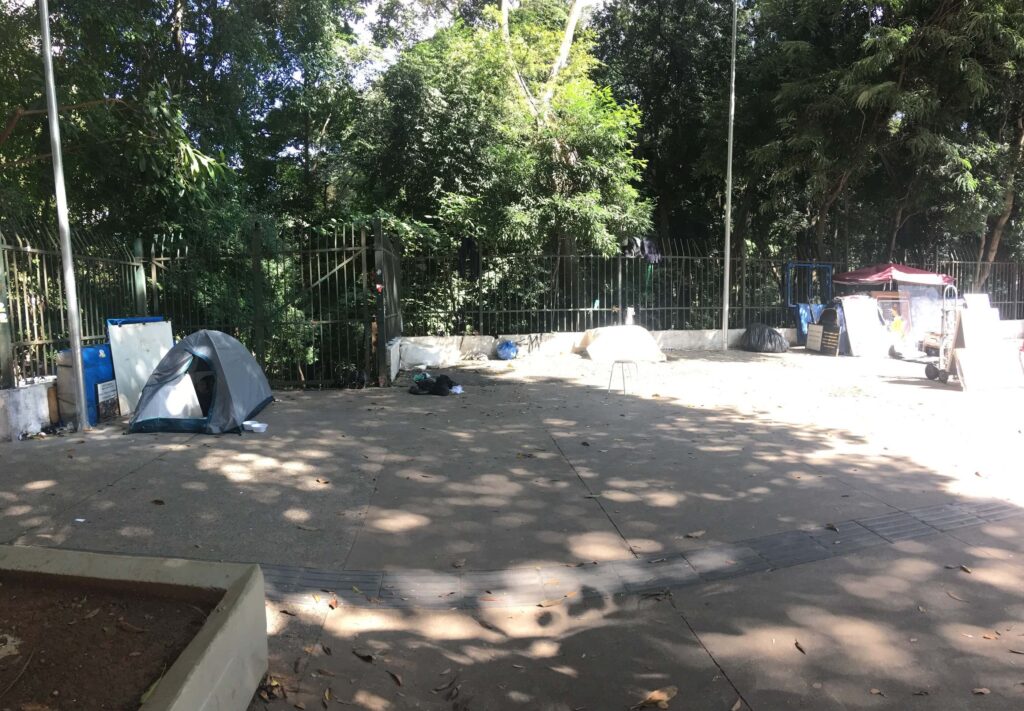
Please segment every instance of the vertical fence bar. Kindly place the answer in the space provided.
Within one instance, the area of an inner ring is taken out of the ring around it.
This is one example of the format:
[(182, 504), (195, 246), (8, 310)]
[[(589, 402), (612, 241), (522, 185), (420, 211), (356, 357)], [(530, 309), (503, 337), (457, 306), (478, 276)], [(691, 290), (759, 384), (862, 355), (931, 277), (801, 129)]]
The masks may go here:
[(2, 237), (0, 237), (0, 389), (16, 387), (12, 324), (10, 320), (8, 281), (7, 251), (4, 247)]

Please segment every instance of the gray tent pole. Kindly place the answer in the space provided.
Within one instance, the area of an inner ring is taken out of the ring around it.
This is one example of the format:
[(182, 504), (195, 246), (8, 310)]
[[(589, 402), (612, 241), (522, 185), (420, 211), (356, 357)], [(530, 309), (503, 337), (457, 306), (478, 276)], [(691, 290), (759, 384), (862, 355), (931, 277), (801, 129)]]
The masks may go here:
[(78, 431), (86, 431), (90, 429), (85, 391), (82, 356), (80, 315), (78, 301), (62, 162), (57, 103), (53, 69), (48, 6), (47, 0), (37, 0), (40, 17), (45, 88), (51, 148), (55, 185), (55, 195), (65, 291), (67, 303), (67, 317), (72, 355)]
[(726, 192), (725, 229), (724, 250), (724, 270), (722, 324), (722, 350), (728, 350), (729, 313), (731, 284), (730, 285), (732, 212), (733, 172), (733, 154), (735, 107), (736, 58), (738, 0), (733, 0), (732, 17), (732, 35), (730, 77), (730, 98), (729, 105)]

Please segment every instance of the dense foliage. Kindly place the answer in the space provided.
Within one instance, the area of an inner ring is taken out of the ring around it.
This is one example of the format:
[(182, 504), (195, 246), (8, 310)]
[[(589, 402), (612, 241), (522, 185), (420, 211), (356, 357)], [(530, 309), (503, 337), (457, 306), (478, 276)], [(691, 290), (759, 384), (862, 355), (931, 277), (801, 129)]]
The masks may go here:
[[(742, 247), (757, 255), (791, 255), (858, 262), (906, 256), (916, 260), (950, 248), (969, 258), (1019, 254), (1023, 244), (1019, 185), (1024, 176), (1024, 4), (1018, 0), (893, 0), (867, 3), (844, 0), (749, 0), (742, 2), (738, 70), (736, 227)], [(622, 0), (608, 5), (598, 18), (601, 79), (613, 86), (618, 98), (639, 104), (644, 122), (638, 154), (648, 161), (644, 188), (658, 203), (656, 226), (663, 240), (716, 242), (721, 231), (726, 95), (723, 80), (729, 58), (728, 4), (666, 0)]]
[[(568, 255), (615, 251), (623, 238), (655, 234), (666, 249), (716, 249), (722, 229), (731, 5), (703, 0), (381, 0), (137, 0), (53, 2), (53, 30), (73, 223), (124, 237), (180, 233), (192, 240), (246, 246), (269, 223), (284, 235), (368, 214), (382, 214), (401, 230), (408, 250), (452, 254), (469, 240), (491, 253), (547, 252)], [(1024, 172), (1024, 0), (740, 0), (735, 219), (738, 249), (759, 256), (798, 256), (861, 262), (892, 257), (917, 259), (948, 249), (990, 260), (1019, 254), (1023, 241), (1019, 188)], [(31, 1), (0, 0), (0, 214), (49, 221), (52, 185), (38, 54), (38, 15)]]

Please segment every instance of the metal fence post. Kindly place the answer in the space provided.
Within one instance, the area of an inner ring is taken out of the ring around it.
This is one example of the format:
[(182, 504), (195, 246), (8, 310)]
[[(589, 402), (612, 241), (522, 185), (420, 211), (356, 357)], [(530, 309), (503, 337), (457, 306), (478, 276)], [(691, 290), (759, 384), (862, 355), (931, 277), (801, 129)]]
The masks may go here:
[(484, 335), (483, 324), (483, 319), (484, 307), (482, 290), (483, 268), (483, 261), (482, 250), (478, 245), (477, 254), (477, 264), (476, 277), (473, 287), (473, 291), (476, 296), (478, 307), (478, 319), (475, 331), (476, 335)]
[(4, 250), (0, 248), (0, 389), (15, 387), (14, 357), (12, 327), (10, 321), (10, 312), (8, 296), (7, 257)]
[(251, 294), (253, 311), (252, 316), (252, 344), (256, 360), (266, 370), (266, 313), (264, 291), (263, 258), (263, 235), (260, 221), (255, 221), (252, 226), (252, 232), (250, 246)]
[(141, 237), (135, 239), (133, 243), (133, 286), (135, 298), (135, 306), (136, 314), (142, 316), (147, 315), (146, 275), (145, 274), (143, 241)]
[(617, 256), (618, 268), (618, 296), (619, 318), (619, 324), (625, 324), (625, 307), (623, 303), (623, 273), (623, 259), (622, 255)]
[(385, 387), (389, 384), (386, 343), (388, 338), (387, 329), (387, 310), (385, 290), (388, 282), (385, 272), (385, 259), (382, 228), (380, 218), (375, 218), (372, 225), (375, 262), (375, 282), (373, 286), (376, 298), (376, 337), (373, 344), (378, 383), (379, 387)]

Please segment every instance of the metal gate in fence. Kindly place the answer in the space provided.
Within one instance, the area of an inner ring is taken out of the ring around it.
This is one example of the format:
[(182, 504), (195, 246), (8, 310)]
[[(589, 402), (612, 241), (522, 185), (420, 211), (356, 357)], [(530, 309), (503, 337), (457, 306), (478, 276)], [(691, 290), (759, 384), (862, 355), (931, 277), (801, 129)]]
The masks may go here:
[[(68, 346), (65, 298), (59, 245), (55, 234), (50, 231), (5, 225), (0, 228), (0, 387), (12, 387), (18, 382), (56, 373), (56, 352)], [(75, 264), (82, 321), (82, 337), (84, 346), (106, 341), (106, 319), (110, 317), (142, 315), (145, 311), (145, 285), (141, 264), (129, 250), (113, 239), (95, 239), (74, 235)]]
[[(142, 239), (133, 242), (75, 234), (77, 276), (85, 345), (106, 341), (106, 318), (156, 314), (171, 320), (177, 338), (203, 328), (222, 330), (238, 338), (255, 354), (275, 387), (342, 387), (386, 380), (384, 344), (402, 332), (396, 250), (379, 225), (311, 230), (282, 239), (271, 230), (254, 229), (247, 249), (226, 249), (174, 239), (156, 239), (144, 250)], [(0, 387), (56, 373), (56, 353), (68, 345), (59, 248), (52, 232), (5, 227), (0, 238)]]

